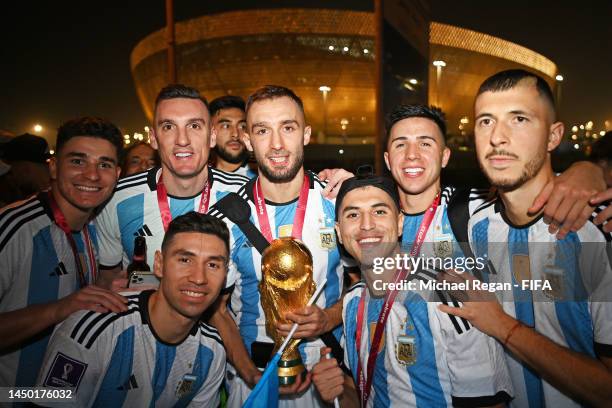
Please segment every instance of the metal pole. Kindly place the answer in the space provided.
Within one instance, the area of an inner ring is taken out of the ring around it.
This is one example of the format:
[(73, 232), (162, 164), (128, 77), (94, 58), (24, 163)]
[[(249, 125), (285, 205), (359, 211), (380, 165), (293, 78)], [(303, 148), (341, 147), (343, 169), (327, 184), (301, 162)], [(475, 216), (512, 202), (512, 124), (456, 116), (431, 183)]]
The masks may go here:
[(374, 0), (375, 11), (374, 15), (375, 19), (375, 64), (376, 86), (375, 96), (376, 100), (375, 123), (375, 166), (377, 174), (383, 174), (384, 165), (383, 160), (384, 148), (383, 144), (384, 140), (383, 86), (383, 22), (383, 7), (382, 0)]
[(166, 6), (166, 26), (167, 48), (168, 83), (176, 83), (177, 81), (176, 69), (175, 46), (175, 27), (174, 23), (173, 0), (166, 0), (165, 4)]

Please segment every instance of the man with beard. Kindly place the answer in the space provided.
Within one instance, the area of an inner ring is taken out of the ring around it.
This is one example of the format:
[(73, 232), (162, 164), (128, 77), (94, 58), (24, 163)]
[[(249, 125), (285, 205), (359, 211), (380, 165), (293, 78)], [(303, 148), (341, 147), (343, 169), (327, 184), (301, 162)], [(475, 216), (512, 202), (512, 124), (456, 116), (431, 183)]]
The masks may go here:
[(90, 310), (104, 313), (109, 311), (118, 312), (126, 310), (125, 298), (94, 285), (98, 274), (96, 227), (92, 220), (95, 210), (111, 196), (120, 172), (118, 163), (123, 144), (121, 132), (115, 125), (102, 119), (85, 117), (68, 121), (60, 126), (57, 137), (57, 155), (50, 160), (51, 190), (41, 192), (27, 200), (18, 202), (0, 210), (0, 387), (33, 387), (53, 327), (78, 310)]
[[(323, 196), (324, 185), (316, 175), (303, 169), (304, 147), (310, 141), (311, 129), (305, 122), (302, 100), (291, 90), (280, 86), (266, 86), (254, 92), (248, 99), (246, 107), (247, 116), (246, 147), (255, 153), (260, 175), (250, 181), (237, 193), (249, 205), (251, 213), (250, 221), (263, 235), (268, 242), (280, 237), (294, 236), (301, 239), (313, 254), (313, 280), (318, 285), (326, 278), (325, 288), (314, 305), (286, 314), (287, 319), (300, 325), (294, 337), (305, 339), (298, 348), (305, 366), (309, 369), (319, 358), (319, 350), (323, 343), (316, 337), (339, 327), (341, 320), (341, 295), (343, 287), (343, 269), (334, 236), (334, 202)], [(228, 407), (239, 407), (247, 398), (251, 387), (258, 381), (272, 351), (272, 339), (266, 334), (266, 319), (262, 308), (258, 287), (261, 277), (261, 255), (241, 229), (229, 221), (222, 212), (213, 207), (210, 214), (221, 216), (230, 225), (232, 265), (229, 272), (227, 286), (233, 288), (233, 292), (223, 296), (211, 323), (217, 327), (225, 343), (229, 363), (227, 381), (229, 392)], [(281, 406), (318, 406), (322, 404), (310, 384), (309, 375), (302, 381), (299, 376), (294, 385), (281, 387), (281, 393), (290, 394), (281, 399)], [(277, 325), (278, 333), (286, 337), (292, 324)]]
[(52, 336), (37, 382), (39, 386), (53, 389), (70, 388), (74, 391), (71, 400), (63, 400), (50, 405), (79, 407), (102, 406), (106, 407), (185, 406), (218, 407), (219, 402), (219, 387), (225, 371), (225, 352), (217, 331), (212, 327), (200, 321), (200, 316), (217, 298), (226, 277), (228, 257), (228, 230), (224, 223), (209, 215), (191, 212), (172, 220), (163, 240), (162, 250), (155, 253), (154, 273), (161, 281), (159, 290), (125, 294), (128, 300), (128, 311), (119, 314), (77, 312), (59, 326)]
[(207, 101), (196, 89), (182, 85), (169, 85), (161, 90), (156, 99), (153, 128), (151, 132), (151, 145), (159, 153), (161, 166), (120, 180), (112, 198), (98, 217), (100, 250), (100, 262), (103, 268), (113, 272), (112, 276), (117, 276), (123, 266), (127, 266), (133, 257), (134, 236), (145, 236), (147, 241), (147, 264), (153, 265), (155, 251), (160, 249), (165, 230), (173, 218), (194, 210), (204, 214), (219, 199), (229, 192), (237, 190), (249, 179), (241, 175), (225, 173), (208, 166), (210, 148), (215, 146), (216, 130), (212, 128)]
[(216, 133), (215, 160), (215, 168), (227, 172), (240, 174), (252, 178), (257, 174), (250, 169), (247, 162), (249, 155), (243, 140), (243, 136), (245, 132), (246, 124), (245, 104), (243, 99), (237, 96), (227, 95), (214, 99), (210, 104), (210, 113), (213, 127)]
[[(479, 164), (497, 192), (495, 199), (478, 208), (469, 223), (470, 245), (477, 256), (488, 256), (490, 273), (483, 274), (483, 281), (510, 284), (514, 289), (496, 292), (501, 303), (480, 291), (468, 291), (468, 302), (460, 309), (440, 305), (443, 311), (469, 320), (473, 325), (501, 342), (506, 347), (506, 356), (516, 394), (513, 407), (560, 407), (579, 406), (582, 402), (595, 406), (608, 406), (612, 398), (612, 306), (609, 296), (612, 292), (610, 255), (605, 249), (612, 237), (588, 220), (585, 226), (561, 239), (551, 236), (541, 214), (529, 212), (530, 204), (542, 189), (554, 176), (551, 165), (551, 152), (560, 144), (565, 126), (556, 120), (552, 93), (547, 83), (537, 75), (521, 70), (502, 71), (487, 79), (480, 87), (475, 103), (475, 142)], [(458, 283), (467, 282), (474, 286), (474, 277), (451, 272), (446, 273), (445, 280)], [(529, 286), (538, 281), (547, 282), (549, 286)]]

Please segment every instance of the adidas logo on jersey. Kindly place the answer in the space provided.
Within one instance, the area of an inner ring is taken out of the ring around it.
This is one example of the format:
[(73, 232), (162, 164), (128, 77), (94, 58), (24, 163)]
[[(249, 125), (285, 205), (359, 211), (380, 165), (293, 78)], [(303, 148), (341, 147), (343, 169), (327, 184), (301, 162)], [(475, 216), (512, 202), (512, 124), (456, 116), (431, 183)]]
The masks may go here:
[(152, 232), (151, 231), (147, 225), (146, 224), (135, 232), (134, 231), (134, 236), (153, 236)]
[(68, 273), (63, 262), (60, 262), (49, 275), (50, 276), (58, 276), (67, 275)]
[(128, 380), (122, 385), (116, 388), (118, 389), (116, 390), (125, 391), (138, 388), (138, 385), (134, 374), (132, 374)]

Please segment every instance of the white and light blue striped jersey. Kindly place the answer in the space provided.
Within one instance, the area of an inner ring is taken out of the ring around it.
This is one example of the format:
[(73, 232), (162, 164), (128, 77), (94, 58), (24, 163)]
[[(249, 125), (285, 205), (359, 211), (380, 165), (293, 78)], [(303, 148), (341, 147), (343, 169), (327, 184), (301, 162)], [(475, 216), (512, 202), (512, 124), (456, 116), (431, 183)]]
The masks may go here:
[[(562, 241), (548, 232), (548, 227), (540, 217), (526, 225), (515, 226), (506, 218), (502, 200), (498, 198), (481, 206), (471, 218), (469, 224), (470, 245), (476, 255), (488, 258), (489, 270), (483, 276), (484, 281), (511, 284), (510, 289), (496, 292), (506, 312), (531, 327), (557, 344), (592, 358), (600, 356), (612, 357), (612, 296), (611, 263), (609, 250), (610, 236), (590, 221), (578, 231), (569, 233)], [(580, 405), (543, 380), (532, 370), (509, 353), (505, 354), (511, 373), (516, 394), (513, 407), (571, 407)], [(551, 284), (551, 288), (531, 287), (521, 288), (522, 282), (545, 280)]]
[(178, 344), (169, 344), (158, 338), (150, 321), (148, 313), (148, 304), (152, 290), (139, 293), (124, 294), (128, 300), (128, 310), (119, 314), (84, 311), (75, 313), (57, 327), (51, 338), (37, 381), (37, 386), (55, 388), (74, 388), (74, 398), (69, 401), (57, 402), (49, 406), (100, 407), (183, 407), (191, 404), (204, 407), (218, 407), (220, 386), (225, 370), (226, 352), (216, 329), (201, 322), (195, 324), (188, 336)]
[[(134, 238), (139, 235), (146, 237), (147, 245), (147, 262), (151, 267), (154, 262), (155, 251), (160, 249), (164, 234), (164, 230), (157, 199), (157, 185), (161, 172), (161, 168), (155, 168), (121, 179), (118, 183), (113, 196), (97, 219), (99, 234), (100, 264), (111, 268), (123, 262), (123, 268), (129, 264), (133, 255)], [(236, 192), (249, 178), (236, 174), (228, 173), (209, 167), (209, 179), (211, 183), (209, 209), (218, 200), (230, 192)], [(198, 211), (201, 199), (201, 192), (192, 197), (180, 198), (168, 196), (170, 209), (173, 219), (190, 211)]]
[[(251, 354), (251, 346), (254, 341), (271, 343), (273, 340), (266, 334), (265, 317), (261, 304), (258, 285), (261, 279), (261, 255), (238, 227), (225, 217), (214, 207), (209, 213), (224, 220), (227, 224), (230, 231), (230, 240), (231, 260), (227, 280), (227, 287), (234, 287), (228, 307), (240, 332), (247, 351)], [(313, 255), (313, 279), (317, 285), (326, 278), (327, 283), (316, 303), (320, 308), (330, 307), (339, 301), (343, 288), (343, 269), (334, 233), (335, 201), (324, 198), (321, 193), (325, 185), (314, 174), (307, 171), (310, 181), (310, 187), (302, 234), (302, 240)], [(266, 201), (266, 207), (273, 238), (290, 236), (298, 199), (288, 203), (277, 204)], [(304, 362), (309, 368), (319, 360), (320, 352), (323, 342), (318, 339), (314, 341), (302, 342), (299, 347)], [(260, 227), (253, 198), (253, 188), (256, 178), (248, 182), (238, 193), (250, 205), (251, 213), (250, 221), (260, 230)], [(340, 336), (340, 329), (336, 329), (337, 335)]]
[[(15, 203), (0, 210), (0, 314), (24, 308), (32, 305), (53, 302), (71, 294), (79, 289), (78, 271), (70, 244), (64, 232), (55, 224), (52, 211), (47, 202), (47, 194), (44, 192), (27, 200)], [(0, 387), (17, 386), (28, 387), (33, 386), (52, 328), (47, 331), (27, 341), (20, 348), (0, 353)], [(97, 261), (89, 259), (81, 233), (77, 232), (72, 234), (86, 269), (86, 280), (91, 284), (93, 271), (89, 270), (89, 266)], [(93, 223), (87, 226), (94, 248), (95, 255), (97, 244), (96, 228)]]
[[(406, 290), (398, 293), (386, 323), (374, 371), (371, 392), (367, 407), (414, 407), (488, 406), (508, 401), (513, 394), (511, 382), (501, 346), (493, 339), (474, 328), (466, 320), (438, 311), (439, 302), (427, 301), (431, 294)], [(361, 349), (358, 354), (356, 347), (358, 308), (365, 284), (361, 282), (353, 286), (344, 297), (343, 310), (345, 363), (350, 369), (357, 385), (358, 358), (365, 374), (374, 331), (385, 298), (371, 298), (369, 290), (365, 291), (365, 318), (362, 326)], [(440, 294), (446, 304), (449, 295)], [(427, 280), (431, 279), (424, 275), (418, 279)], [(453, 301), (454, 306), (460, 305)]]
[(251, 179), (257, 176), (257, 173), (250, 168), (247, 161), (245, 163), (234, 171), (229, 174), (238, 174), (247, 177)]
[[(420, 252), (423, 256), (430, 257), (447, 257), (458, 258), (463, 257), (463, 253), (453, 232), (447, 211), (450, 200), (457, 191), (454, 187), (446, 186), (441, 189), (441, 198), (433, 220), (427, 232)], [(425, 211), (415, 214), (408, 214), (404, 213), (404, 218), (402, 238), (402, 248), (404, 252), (409, 253), (423, 218)], [(483, 203), (488, 194), (488, 190), (471, 189), (468, 211), (471, 215), (477, 207)], [(465, 215), (467, 219), (467, 211)]]

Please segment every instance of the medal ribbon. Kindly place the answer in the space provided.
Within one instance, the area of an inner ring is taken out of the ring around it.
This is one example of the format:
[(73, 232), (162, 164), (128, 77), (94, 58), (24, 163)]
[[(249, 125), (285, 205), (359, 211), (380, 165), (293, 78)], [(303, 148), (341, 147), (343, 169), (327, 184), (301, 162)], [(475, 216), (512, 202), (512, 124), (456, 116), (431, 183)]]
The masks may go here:
[[(163, 173), (162, 173), (157, 184), (157, 188), (156, 188), (158, 204), (164, 229), (164, 231), (167, 231), (169, 225), (172, 220), (172, 217), (169, 205), (167, 191), (163, 179)], [(204, 215), (208, 211), (210, 196), (210, 182), (207, 180), (206, 184), (202, 192), (200, 204), (198, 212)]]
[[(371, 392), (374, 368), (379, 351), (379, 347), (385, 325), (398, 291), (387, 291), (382, 308), (377, 321), (367, 361), (367, 379), (364, 378), (360, 355), (366, 292), (367, 288), (364, 286), (358, 307), (356, 335), (357, 360), (358, 364), (357, 369), (357, 377), (361, 400), (361, 406), (365, 408)], [(440, 201), (440, 196), (438, 192), (431, 205), (424, 215), (420, 225), (414, 242), (410, 252), (410, 256), (414, 257), (418, 255), (425, 238), (427, 232), (433, 219)], [(408, 275), (407, 269), (397, 270), (394, 281), (396, 285)]]
[[(79, 287), (83, 288), (88, 285), (85, 272), (83, 266), (74, 237), (65, 217), (54, 198), (50, 190), (48, 193), (48, 201), (52, 211), (55, 224), (63, 231), (69, 243), (74, 257), (75, 265), (77, 269), (79, 283)], [(85, 248), (87, 252), (87, 256), (92, 279), (91, 283), (95, 283), (97, 275), (97, 268), (93, 246), (87, 225), (85, 225), (82, 230), (82, 234)]]
[[(310, 185), (310, 181), (306, 173), (304, 177), (299, 197), (293, 223), (291, 236), (297, 239), (302, 239), (302, 233)], [(261, 231), (268, 241), (271, 242), (273, 238), (268, 216), (264, 197), (259, 178), (258, 177), (253, 188), (253, 192), (259, 224)]]

